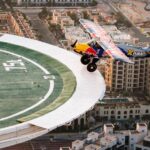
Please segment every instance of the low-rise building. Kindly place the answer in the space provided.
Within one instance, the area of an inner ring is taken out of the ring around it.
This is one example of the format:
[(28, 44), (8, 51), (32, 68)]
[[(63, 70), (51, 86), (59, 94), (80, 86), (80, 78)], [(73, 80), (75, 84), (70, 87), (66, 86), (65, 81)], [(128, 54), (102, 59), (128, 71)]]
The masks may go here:
[(16, 0), (17, 4), (20, 5), (27, 5), (25, 6), (32, 5), (42, 5), (47, 4), (49, 0)]
[(139, 142), (140, 143), (135, 144), (135, 149), (133, 150), (150, 150), (150, 136), (146, 136), (143, 141)]
[(72, 143), (72, 149), (75, 150), (79, 150), (83, 149), (84, 143), (84, 141), (78, 140), (74, 141)]
[(38, 5), (36, 6), (42, 5), (46, 5), (48, 3), (51, 5), (63, 6), (63, 5), (67, 6), (68, 5), (74, 6), (81, 5), (88, 5), (92, 3), (94, 1), (92, 0), (85, 0), (87, 1), (83, 0), (73, 0), (75, 1), (69, 0), (64, 0), (66, 1), (62, 0), (14, 0), (16, 1), (18, 5), (28, 5), (26, 6), (31, 5)]
[[(20, 12), (12, 12), (14, 13), (8, 12), (3, 12), (5, 13), (0, 13), (0, 20), (2, 23), (3, 27), (1, 28), (1, 32), (7, 33), (14, 34), (21, 36), (24, 36), (30, 38), (36, 39), (36, 35), (34, 31), (31, 28), (29, 23)], [(4, 25), (3, 23), (4, 21)]]
[(108, 32), (106, 33), (109, 33), (115, 43), (123, 43), (121, 44), (126, 43), (135, 43), (135, 39), (133, 37), (132, 38), (130, 34), (123, 32), (122, 32), (114, 25), (106, 25), (102, 27)]
[(99, 134), (95, 132), (90, 132), (87, 136), (87, 137), (86, 141), (90, 142), (94, 142), (98, 140), (99, 136)]
[(74, 26), (74, 22), (71, 18), (67, 16), (68, 17), (62, 17), (61, 19), (60, 26), (61, 24), (61, 29), (64, 30), (64, 28), (67, 28), (71, 26)]
[[(88, 142), (87, 139), (85, 139), (81, 142), (85, 141), (84, 143), (80, 143), (83, 145), (79, 148), (81, 148), (84, 150), (142, 150), (143, 149), (137, 149), (142, 147), (137, 143), (142, 142), (143, 142), (143, 146), (142, 148), (145, 147), (146, 149), (145, 148), (144, 150), (149, 150), (150, 144), (150, 138), (147, 136), (148, 132), (147, 125), (144, 123), (137, 123), (136, 126), (136, 130), (128, 130), (118, 131), (114, 131), (114, 127), (113, 124), (105, 124), (104, 127), (104, 133), (102, 137), (100, 137), (95, 141)], [(110, 131), (110, 127), (112, 132), (109, 133), (108, 131)], [(74, 150), (74, 147), (71, 148)], [(99, 134), (100, 136), (100, 133), (96, 133)], [(78, 141), (77, 143), (79, 143)]]
[(101, 17), (101, 19), (102, 17), (104, 21), (108, 24), (115, 24), (117, 21), (115, 15), (108, 13), (110, 14), (103, 12), (100, 13)]
[(65, 25), (63, 29), (64, 30), (62, 30), (65, 36), (65, 39), (67, 40), (61, 40), (62, 46), (64, 48), (69, 50), (71, 49), (72, 51), (72, 47), (69, 45), (73, 44), (77, 39), (78, 41), (79, 42), (86, 42), (90, 40), (90, 38), (88, 34), (84, 32), (83, 31), (80, 27), (76, 26), (65, 27)]
[(87, 1), (83, 0), (73, 0), (75, 1), (69, 0), (64, 0), (66, 1), (62, 0), (53, 0), (53, 4), (58, 5), (65, 5), (65, 6), (69, 5), (73, 6), (84, 5), (88, 5), (92, 3), (94, 1), (92, 0), (85, 0)]
[(101, 147), (95, 144), (90, 144), (86, 146), (85, 146), (84, 150), (99, 150), (100, 148)]
[(62, 9), (58, 10), (53, 10), (52, 13), (52, 18), (51, 22), (55, 24), (60, 24), (61, 22), (61, 20), (63, 17), (67, 17), (68, 16), (66, 11), (65, 11)]
[(139, 101), (131, 98), (120, 98), (116, 99), (110, 98), (105, 98), (104, 100), (100, 101), (99, 102), (95, 107), (95, 109), (93, 110), (95, 113), (95, 117), (100, 119), (101, 120), (105, 121), (112, 120), (129, 120), (135, 118), (133, 119), (138, 120), (144, 118), (148, 118), (149, 115), (150, 117), (150, 104), (148, 102), (144, 101), (141, 98)]
[(80, 42), (86, 42), (90, 40), (90, 38), (88, 34), (86, 33), (79, 27), (71, 26), (73, 27), (64, 28), (64, 31), (66, 40), (67, 40), (72, 43), (73, 42), (76, 40), (78, 40)]

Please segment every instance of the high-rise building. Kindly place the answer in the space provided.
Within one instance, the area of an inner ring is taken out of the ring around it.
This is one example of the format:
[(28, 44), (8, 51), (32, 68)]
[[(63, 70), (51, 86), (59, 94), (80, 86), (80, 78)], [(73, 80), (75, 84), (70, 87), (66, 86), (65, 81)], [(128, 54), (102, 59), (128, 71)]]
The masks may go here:
[(148, 59), (147, 66), (146, 70), (147, 68), (146, 79), (146, 91), (149, 96), (150, 96), (150, 59)]
[[(134, 64), (125, 63), (121, 62), (117, 62), (113, 61), (110, 59), (109, 58), (105, 67), (105, 79), (108, 91), (128, 91), (141, 90), (143, 91), (146, 87), (146, 79), (149, 79), (150, 80), (150, 78), (148, 78), (147, 69), (149, 68), (147, 66), (148, 62), (148, 58), (133, 58)], [(150, 71), (149, 72), (150, 74)]]

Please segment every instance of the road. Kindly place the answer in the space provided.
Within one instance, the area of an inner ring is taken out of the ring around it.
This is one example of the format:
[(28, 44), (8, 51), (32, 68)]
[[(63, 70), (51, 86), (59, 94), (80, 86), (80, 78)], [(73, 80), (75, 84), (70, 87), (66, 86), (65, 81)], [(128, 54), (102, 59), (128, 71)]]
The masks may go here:
[(36, 10), (33, 14), (33, 12), (26, 12), (28, 11), (24, 12), (31, 22), (33, 29), (38, 30), (36, 31), (40, 34), (41, 38), (40, 40), (44, 42), (49, 43), (55, 45), (59, 45), (59, 42), (58, 41), (53, 34), (53, 33), (50, 32), (47, 24), (38, 17), (38, 14)]

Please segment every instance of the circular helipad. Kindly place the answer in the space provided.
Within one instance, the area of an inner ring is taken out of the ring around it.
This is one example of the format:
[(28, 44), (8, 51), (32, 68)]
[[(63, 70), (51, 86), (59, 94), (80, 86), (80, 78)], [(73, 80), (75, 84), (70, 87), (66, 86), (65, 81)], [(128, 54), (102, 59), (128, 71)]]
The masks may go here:
[[(0, 128), (18, 123), (18, 121), (24, 122), (29, 120), (35, 118), (33, 114), (39, 112), (49, 106), (51, 109), (44, 112), (45, 113), (49, 112), (55, 109), (66, 101), (68, 100), (64, 98), (64, 101), (59, 103), (60, 104), (55, 103), (55, 108), (51, 105), (60, 95), (65, 84), (69, 84), (69, 86), (65, 89), (69, 88), (68, 99), (72, 94), (76, 85), (74, 76), (70, 70), (65, 66), (61, 63), (47, 56), (40, 53), (27, 48), (11, 44), (0, 42), (0, 86)], [(72, 84), (65, 82), (65, 78), (72, 80)], [(41, 115), (37, 115), (36, 117), (42, 116), (43, 112)], [(63, 75), (66, 74), (66, 77)]]
[(105, 85), (104, 80), (99, 71), (96, 71), (92, 73), (88, 72), (85, 66), (80, 63), (80, 56), (58, 47), (34, 40), (7, 34), (1, 34), (0, 37), (0, 104), (0, 148), (6, 147), (27, 141), (47, 133), (52, 130), (68, 123), (79, 117), (92, 108), (98, 100), (103, 98), (105, 91)]

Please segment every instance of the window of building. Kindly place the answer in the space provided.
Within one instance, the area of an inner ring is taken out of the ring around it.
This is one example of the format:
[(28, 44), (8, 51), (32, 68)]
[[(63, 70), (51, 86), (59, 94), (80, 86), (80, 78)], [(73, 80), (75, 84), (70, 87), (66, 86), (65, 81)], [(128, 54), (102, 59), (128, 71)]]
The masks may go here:
[(96, 115), (99, 115), (99, 111), (96, 111)]
[(136, 110), (135, 113), (140, 113), (140, 110)]
[(128, 145), (129, 143), (129, 136), (125, 136), (125, 145)]
[(128, 116), (131, 118), (133, 118), (133, 115)]
[(121, 111), (118, 111), (118, 115), (122, 114), (121, 113)]
[(115, 119), (115, 116), (110, 116), (111, 119)]
[(120, 116), (117, 116), (118, 119), (120, 119)]
[(118, 71), (118, 74), (123, 74), (123, 72), (122, 71)]
[(124, 111), (124, 114), (127, 114), (127, 111)]
[(125, 120), (127, 117), (128, 116), (124, 116)]
[(114, 111), (112, 109), (111, 114), (114, 114)]
[(148, 108), (146, 111), (145, 109), (145, 113), (149, 113), (149, 112)]
[(104, 114), (108, 114), (108, 111), (104, 111)]
[(135, 116), (136, 119), (140, 119), (140, 116), (138, 115)]
[(134, 113), (133, 112), (133, 110), (130, 110), (130, 114)]

